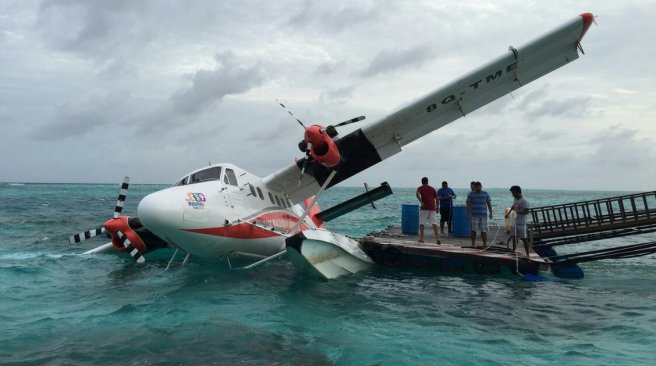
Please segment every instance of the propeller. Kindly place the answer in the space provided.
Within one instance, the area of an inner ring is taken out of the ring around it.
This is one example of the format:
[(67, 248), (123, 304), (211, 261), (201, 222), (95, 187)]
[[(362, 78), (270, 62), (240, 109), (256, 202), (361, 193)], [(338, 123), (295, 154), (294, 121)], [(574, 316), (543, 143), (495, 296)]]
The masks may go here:
[(336, 127), (340, 127), (353, 123), (366, 119), (365, 118), (364, 116), (360, 116), (355, 118), (339, 123), (335, 125), (330, 125), (328, 126), (324, 129), (321, 131), (325, 131), (328, 135), (329, 137), (333, 138), (337, 136), (338, 134)]
[(69, 237), (69, 243), (72, 244), (77, 244), (83, 241), (104, 233), (106, 232), (105, 228), (102, 226), (97, 228), (89, 230), (86, 231)]
[(335, 127), (339, 127), (353, 123), (361, 121), (365, 119), (365, 116), (360, 116), (355, 118), (336, 124)]
[[(101, 226), (69, 237), (69, 244), (77, 244), (83, 241), (91, 238), (106, 232), (105, 226)], [(123, 181), (121, 187), (116, 205), (114, 211), (113, 215), (113, 219), (117, 219), (122, 211), (126, 196), (129, 185), (129, 177), (126, 176)]]
[[(330, 125), (324, 129), (321, 130), (326, 131), (331, 138), (337, 136), (336, 128), (341, 127), (346, 125), (364, 120), (366, 116), (360, 116), (332, 125)], [(281, 107), (287, 111), (289, 115), (293, 118), (305, 129), (307, 129), (303, 122), (296, 117), (283, 103), (276, 99), (276, 101)], [(301, 151), (307, 150), (299, 144)]]
[(117, 235), (119, 239), (123, 246), (127, 249), (134, 260), (139, 263), (144, 263), (145, 259), (142, 254), (132, 243), (121, 231), (117, 231)]
[(276, 99), (276, 102), (292, 116), (305, 130), (304, 138), (298, 144), (300, 151), (304, 153), (303, 162), (301, 166), (301, 172), (298, 185), (301, 185), (302, 178), (311, 159), (329, 168), (334, 168), (339, 165), (341, 158), (338, 149), (333, 140), (338, 134), (337, 127), (340, 127), (364, 120), (364, 116), (356, 117), (336, 124), (332, 124), (324, 128), (322, 125), (314, 124), (307, 127), (282, 103)]
[(293, 118), (305, 129), (306, 127), (289, 109), (283, 104), (278, 100), (276, 98), (276, 102), (289, 113), (292, 117)]
[(127, 217), (121, 216), (126, 198), (128, 187), (129, 189), (129, 177), (126, 176), (123, 180), (115, 207), (112, 218), (108, 220), (101, 226), (69, 237), (69, 244), (77, 244), (83, 241), (104, 233), (111, 237), (110, 233), (114, 233), (115, 237), (120, 243), (130, 254), (135, 261), (142, 264), (145, 260), (142, 252), (138, 250), (135, 246), (122, 231), (116, 229), (120, 227), (126, 227), (127, 223)]
[(114, 219), (117, 219), (122, 211), (126, 196), (129, 185), (129, 177), (126, 176), (123, 181), (117, 202), (115, 208), (113, 216)]

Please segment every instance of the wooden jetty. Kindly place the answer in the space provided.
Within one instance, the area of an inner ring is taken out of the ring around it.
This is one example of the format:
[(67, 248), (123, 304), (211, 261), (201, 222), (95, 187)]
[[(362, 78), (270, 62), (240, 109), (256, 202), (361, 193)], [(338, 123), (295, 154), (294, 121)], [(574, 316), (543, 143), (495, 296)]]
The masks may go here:
[(390, 266), (426, 267), (446, 272), (472, 272), (482, 274), (502, 274), (509, 273), (522, 275), (530, 273), (535, 275), (541, 270), (548, 270), (550, 261), (533, 252), (527, 258), (524, 252), (523, 244), (519, 241), (516, 253), (512, 249), (512, 243), (508, 243), (509, 236), (500, 226), (490, 225), (487, 241), (488, 247), (482, 248), (482, 240), (478, 234), (476, 243), (479, 247), (472, 247), (470, 237), (463, 237), (444, 235), (440, 235), (441, 244), (438, 246), (432, 227), (426, 227), (423, 244), (418, 241), (418, 235), (402, 233), (399, 226), (391, 226), (384, 230), (365, 237), (360, 240), (360, 245), (367, 254), (377, 263)]
[(529, 242), (532, 249), (529, 256), (525, 256), (523, 244), (518, 240), (517, 252), (513, 251), (508, 235), (497, 225), (491, 224), (487, 233), (487, 247), (482, 249), (482, 240), (479, 233), (476, 243), (479, 247), (472, 247), (470, 236), (458, 236), (440, 235), (441, 244), (437, 245), (432, 227), (425, 227), (425, 239), (423, 243), (418, 242), (418, 235), (403, 233), (400, 227), (391, 226), (379, 233), (373, 233), (359, 241), (361, 247), (376, 263), (391, 266), (431, 267), (446, 271), (472, 270), (477, 273), (492, 274), (508, 272), (521, 275), (549, 270), (558, 277), (583, 278), (583, 272), (578, 263), (604, 259), (617, 259), (641, 256), (656, 253), (656, 241), (601, 248), (563, 255), (557, 255), (554, 246), (581, 243), (606, 239), (656, 232), (656, 191), (645, 192), (573, 203), (531, 208), (528, 229)]

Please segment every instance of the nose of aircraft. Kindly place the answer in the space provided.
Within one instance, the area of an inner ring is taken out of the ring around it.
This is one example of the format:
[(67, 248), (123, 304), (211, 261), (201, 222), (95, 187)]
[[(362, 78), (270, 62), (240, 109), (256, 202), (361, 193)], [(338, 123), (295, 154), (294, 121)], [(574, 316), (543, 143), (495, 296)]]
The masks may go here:
[(175, 201), (172, 199), (171, 194), (167, 189), (149, 194), (140, 201), (137, 210), (137, 214), (143, 225), (149, 230), (162, 238), (168, 230), (177, 229), (182, 220), (182, 214), (180, 205), (175, 205)]

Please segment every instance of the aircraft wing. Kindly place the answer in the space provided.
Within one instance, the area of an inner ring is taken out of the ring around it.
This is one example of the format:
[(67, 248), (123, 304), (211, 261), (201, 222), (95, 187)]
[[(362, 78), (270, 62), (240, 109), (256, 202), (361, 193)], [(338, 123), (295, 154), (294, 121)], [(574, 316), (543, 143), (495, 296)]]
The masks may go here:
[[(493, 101), (550, 72), (555, 70), (579, 57), (580, 42), (595, 18), (591, 13), (584, 13), (537, 38), (517, 48), (511, 47), (505, 54), (475, 70), (432, 92), (390, 115), (340, 138), (335, 141), (343, 160), (339, 166), (336, 174), (326, 187), (330, 187), (356, 174), (401, 151), (402, 147)], [(264, 182), (269, 188), (285, 193), (295, 204), (315, 194), (328, 178), (331, 169), (317, 163), (309, 163), (299, 185), (301, 168), (299, 163), (280, 170), (264, 178)]]

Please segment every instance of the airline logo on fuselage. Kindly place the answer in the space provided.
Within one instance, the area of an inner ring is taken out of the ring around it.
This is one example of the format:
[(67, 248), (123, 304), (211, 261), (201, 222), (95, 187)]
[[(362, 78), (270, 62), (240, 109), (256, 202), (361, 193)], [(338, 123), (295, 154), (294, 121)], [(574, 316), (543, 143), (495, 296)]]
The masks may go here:
[(202, 193), (196, 193), (188, 192), (187, 195), (186, 201), (189, 207), (193, 208), (194, 209), (203, 209), (206, 201), (206, 196)]

